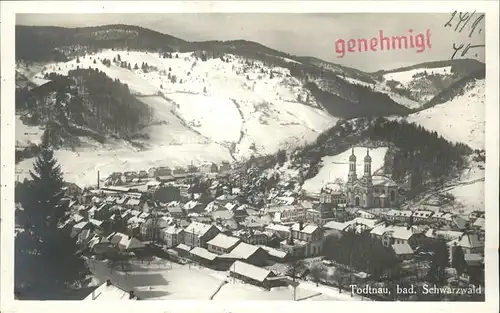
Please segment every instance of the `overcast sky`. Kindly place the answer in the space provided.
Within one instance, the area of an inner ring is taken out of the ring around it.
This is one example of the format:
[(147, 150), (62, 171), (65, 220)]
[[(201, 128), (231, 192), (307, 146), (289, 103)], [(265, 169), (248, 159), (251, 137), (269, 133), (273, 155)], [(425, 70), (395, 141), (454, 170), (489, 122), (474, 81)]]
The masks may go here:
[[(78, 27), (114, 24), (125, 24), (141, 26), (172, 35), (188, 41), (245, 39), (258, 42), (272, 48), (294, 55), (319, 57), (324, 60), (369, 71), (394, 68), (423, 62), (449, 59), (453, 53), (453, 43), (462, 44), (483, 45), (485, 41), (484, 31), (479, 32), (485, 21), (476, 29), (476, 34), (469, 38), (470, 26), (465, 27), (461, 33), (454, 32), (455, 22), (452, 27), (443, 27), (450, 18), (451, 14), (413, 14), (405, 13), (363, 14), (359, 13), (345, 14), (277, 14), (273, 13), (261, 14), (236, 13), (232, 14), (213, 13), (192, 14), (171, 14), (65, 14), (18, 14), (16, 23), (22, 25), (43, 25), (73, 27)], [(342, 39), (370, 38), (378, 36), (378, 30), (383, 30), (386, 36), (395, 36), (408, 35), (408, 29), (413, 29), (413, 36), (429, 30), (431, 47), (420, 53), (413, 49), (398, 51), (387, 51), (347, 53), (343, 58), (338, 58), (335, 49), (335, 40)], [(484, 48), (469, 49), (468, 57), (479, 59), (484, 62)], [(469, 24), (474, 22), (476, 15)]]

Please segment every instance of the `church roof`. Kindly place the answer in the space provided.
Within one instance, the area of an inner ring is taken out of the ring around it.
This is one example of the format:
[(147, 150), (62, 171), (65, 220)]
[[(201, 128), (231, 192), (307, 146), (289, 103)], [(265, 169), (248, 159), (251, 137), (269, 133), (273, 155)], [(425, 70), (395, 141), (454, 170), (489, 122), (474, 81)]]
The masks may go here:
[(372, 184), (375, 186), (380, 186), (397, 187), (398, 185), (391, 179), (385, 176), (377, 175), (373, 175), (372, 178)]

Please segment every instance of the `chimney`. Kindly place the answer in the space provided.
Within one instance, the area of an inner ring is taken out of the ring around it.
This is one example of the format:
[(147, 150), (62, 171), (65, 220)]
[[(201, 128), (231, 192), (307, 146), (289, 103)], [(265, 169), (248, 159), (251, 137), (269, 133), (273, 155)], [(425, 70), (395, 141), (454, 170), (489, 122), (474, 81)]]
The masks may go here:
[(304, 224), (302, 220), (300, 220), (299, 223), (299, 230), (302, 231), (304, 227)]
[(112, 285), (111, 281), (112, 280), (108, 279), (106, 281), (106, 286), (108, 286)]
[(129, 299), (133, 299), (135, 296), (133, 289), (132, 291), (129, 291)]

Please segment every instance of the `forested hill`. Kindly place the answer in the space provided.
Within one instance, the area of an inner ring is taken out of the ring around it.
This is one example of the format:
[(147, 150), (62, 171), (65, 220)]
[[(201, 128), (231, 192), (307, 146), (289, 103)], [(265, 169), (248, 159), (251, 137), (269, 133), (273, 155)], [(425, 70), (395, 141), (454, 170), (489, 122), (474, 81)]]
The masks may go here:
[(341, 122), (326, 132), (319, 136), (315, 143), (297, 151), (295, 162), (308, 165), (308, 171), (305, 175), (305, 179), (309, 179), (317, 174), (320, 167), (321, 158), (328, 155), (336, 155), (354, 146), (366, 146), (370, 147), (385, 146), (390, 147), (384, 162), (384, 173), (390, 176), (399, 183), (408, 183), (411, 187), (409, 196), (412, 197), (428, 189), (441, 185), (445, 182), (454, 178), (461, 169), (467, 165), (467, 156), (473, 152), (467, 145), (459, 143), (455, 144), (444, 139), (435, 132), (429, 132), (420, 126), (402, 121), (391, 121), (384, 118), (361, 118), (353, 120)]
[(22, 116), (23, 122), (27, 125), (39, 125), (45, 127), (45, 135), (50, 137), (50, 142), (56, 147), (68, 144), (79, 145), (78, 136), (86, 136), (102, 142), (106, 137), (110, 136), (127, 139), (142, 127), (150, 122), (152, 114), (149, 107), (134, 97), (130, 92), (128, 86), (117, 80), (113, 80), (97, 69), (77, 69), (68, 71), (68, 77), (52, 73), (47, 73), (45, 78), (51, 81), (30, 90), (25, 87), (16, 90), (16, 111)]

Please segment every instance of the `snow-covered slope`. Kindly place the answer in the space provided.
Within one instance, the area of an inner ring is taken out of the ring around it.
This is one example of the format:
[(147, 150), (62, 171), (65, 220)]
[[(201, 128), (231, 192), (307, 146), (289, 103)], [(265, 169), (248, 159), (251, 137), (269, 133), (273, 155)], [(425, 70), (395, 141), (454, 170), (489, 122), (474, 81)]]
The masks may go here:
[[(353, 150), (350, 149), (334, 156), (326, 156), (322, 158), (322, 166), (317, 175), (312, 178), (305, 181), (302, 187), (302, 189), (308, 193), (314, 194), (315, 193), (319, 193), (324, 186), (330, 183), (339, 182), (345, 183), (346, 182), (349, 170), (349, 158)], [(384, 166), (384, 159), (388, 149), (387, 147), (378, 147), (380, 148), (370, 149), (370, 155), (372, 159), (372, 174)], [(359, 178), (363, 175), (364, 165), (363, 159), (367, 152), (367, 149), (363, 147), (354, 147), (354, 153), (357, 158), (356, 171)]]
[[(101, 176), (113, 171), (146, 169), (151, 165), (183, 166), (193, 162), (232, 160), (246, 158), (253, 154), (264, 154), (273, 153), (282, 148), (294, 147), (314, 140), (322, 132), (335, 124), (337, 120), (319, 107), (310, 95), (309, 107), (297, 102), (298, 95), (305, 99), (308, 92), (297, 79), (291, 77), (288, 68), (270, 68), (259, 62), (249, 62), (245, 59), (231, 55), (225, 55), (223, 60), (219, 58), (202, 61), (191, 53), (180, 53), (172, 58), (163, 58), (155, 53), (105, 50), (96, 54), (74, 59), (68, 62), (48, 64), (37, 74), (28, 76), (32, 82), (38, 84), (43, 83), (44, 74), (54, 72), (65, 75), (74, 68), (97, 68), (110, 77), (127, 84), (129, 88), (139, 99), (153, 108), (155, 121), (140, 131), (150, 138), (144, 141), (145, 151), (137, 152), (129, 146), (114, 142), (102, 146), (94, 144), (79, 152), (60, 151), (56, 153), (69, 176), (78, 175), (85, 167), (92, 183), (97, 170), (101, 170)], [(109, 67), (101, 63), (105, 59), (118, 59), (118, 55), (122, 62), (130, 63), (130, 70), (112, 62)], [(145, 71), (140, 68), (143, 62), (155, 68)], [(17, 165), (24, 169), (32, 160), (27, 160)]]
[(463, 95), (458, 95), (449, 101), (410, 115), (407, 120), (418, 124), (431, 131), (435, 131), (446, 139), (455, 142), (461, 142), (466, 144), (475, 149), (485, 149), (485, 79), (471, 81), (466, 87)]
[(43, 129), (37, 126), (33, 126), (25, 125), (22, 121), (19, 115), (16, 115), (15, 120), (15, 132), (16, 148), (23, 148), (27, 147), (31, 144), (37, 145), (41, 143), (41, 138), (43, 133)]
[(451, 65), (446, 67), (434, 68), (427, 69), (425, 68), (421, 68), (404, 71), (398, 72), (394, 72), (383, 75), (385, 80), (392, 80), (397, 82), (404, 87), (408, 87), (411, 82), (417, 77), (425, 74), (436, 75), (445, 75), (451, 73)]

